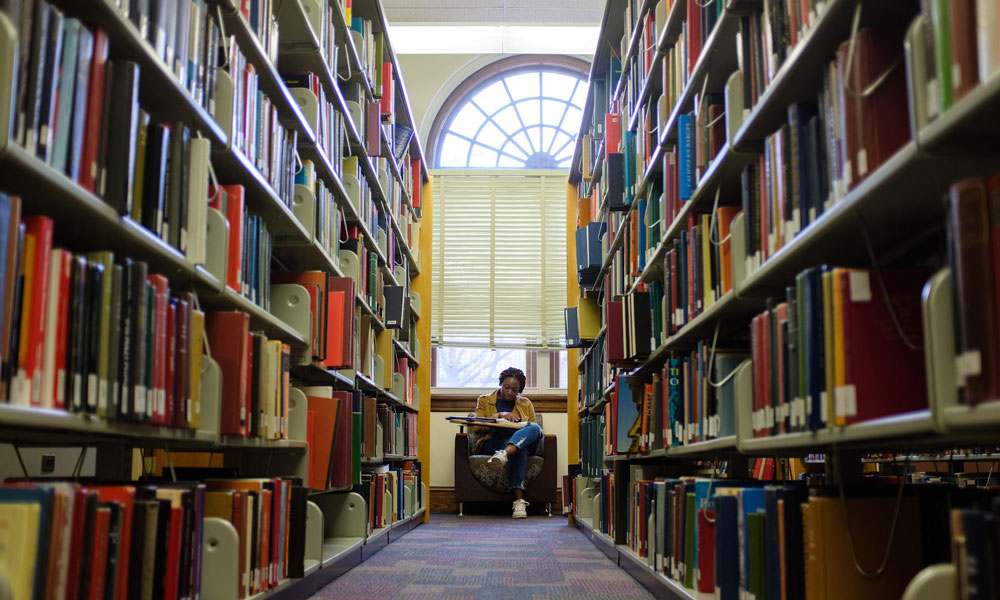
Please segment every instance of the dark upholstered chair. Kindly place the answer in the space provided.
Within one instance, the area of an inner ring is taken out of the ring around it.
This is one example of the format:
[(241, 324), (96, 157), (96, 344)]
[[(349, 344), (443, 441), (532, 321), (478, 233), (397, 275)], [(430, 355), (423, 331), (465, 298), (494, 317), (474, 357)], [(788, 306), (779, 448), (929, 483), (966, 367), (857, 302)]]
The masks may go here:
[[(463, 503), (468, 502), (503, 502), (511, 499), (510, 484), (506, 468), (499, 470), (487, 466), (488, 455), (472, 455), (471, 451), (478, 437), (470, 431), (469, 433), (457, 433), (455, 440), (455, 496), (459, 509), (459, 516), (463, 516)], [(533, 504), (545, 504), (547, 514), (551, 515), (551, 504), (557, 501), (557, 440), (555, 434), (545, 434), (538, 446), (536, 454), (528, 458), (524, 499)], [(542, 414), (536, 414), (537, 421), (542, 425)]]

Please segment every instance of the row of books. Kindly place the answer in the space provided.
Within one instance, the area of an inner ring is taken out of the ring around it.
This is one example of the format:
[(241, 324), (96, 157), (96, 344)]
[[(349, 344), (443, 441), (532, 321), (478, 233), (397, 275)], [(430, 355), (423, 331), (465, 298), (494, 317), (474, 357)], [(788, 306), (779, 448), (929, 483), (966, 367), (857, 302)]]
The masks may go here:
[(282, 579), (304, 576), (306, 490), (296, 478), (213, 480), (197, 483), (163, 483), (124, 485), (83, 485), (75, 483), (8, 483), (0, 487), (0, 518), (7, 542), (0, 554), (0, 558), (13, 598), (161, 598), (174, 600), (200, 597), (205, 559), (202, 549), (205, 517), (220, 517), (234, 524), (239, 539), (240, 599), (276, 586)]
[(200, 421), (202, 335), (207, 319), (191, 292), (170, 293), (168, 279), (150, 272), (146, 263), (106, 251), (77, 254), (53, 245), (54, 224), (47, 216), (20, 216), (21, 200), (0, 194), (0, 211), (6, 219), (3, 234), (3, 329), (4, 401), (15, 405), (58, 409), (95, 414), (101, 418), (145, 421), (165, 425), (198, 428)]
[[(106, 74), (109, 40), (102, 29), (68, 16), (45, 0), (10, 4), (4, 11), (17, 31), (18, 60), (14, 90), (14, 139), (32, 153), (93, 191), (98, 178), (99, 142), (110, 135), (117, 151), (122, 129), (128, 129), (128, 118), (124, 124), (109, 123), (107, 117), (111, 104), (111, 84), (114, 79)], [(201, 106), (211, 108), (214, 92), (214, 71), (212, 58), (218, 39), (218, 27), (199, 1), (186, 0), (181, 2), (145, 3), (122, 9), (170, 72)], [(116, 84), (115, 101), (128, 94), (128, 79)]]
[[(320, 78), (315, 73), (308, 72), (304, 73), (282, 73), (283, 81), (296, 101), (303, 109), (304, 115), (314, 130), (317, 140), (317, 144), (323, 151), (336, 175), (341, 175), (341, 159), (349, 153), (346, 142), (345, 117), (326, 96), (326, 89), (322, 86)], [(315, 115), (309, 109), (315, 105)]]
[[(223, 40), (225, 63), (222, 67), (233, 80), (232, 103), (225, 99), (213, 114), (222, 121), (230, 124), (231, 145), (239, 149), (258, 170), (283, 203), (290, 206), (295, 182), (297, 139), (297, 131), (288, 129), (282, 125), (277, 108), (259, 87), (259, 77), (255, 68), (244, 56), (234, 38)], [(232, 106), (232, 115), (222, 115), (225, 106)]]
[(367, 525), (369, 535), (407, 517), (407, 504), (414, 509), (419, 506), (421, 481), (420, 463), (416, 461), (396, 461), (391, 464), (384, 464), (373, 467), (365, 467), (360, 484), (354, 488), (366, 501), (368, 509), (368, 520)]
[(753, 428), (756, 437), (837, 426), (923, 409), (928, 406), (922, 338), (921, 291), (930, 274), (924, 269), (883, 269), (878, 271), (823, 266), (811, 268), (799, 274), (782, 299), (771, 301), (769, 309), (753, 318), (751, 329), (754, 391), (753, 398)]
[(296, 189), (296, 193), (312, 194), (316, 205), (312, 230), (314, 238), (322, 249), (338, 264), (340, 260), (340, 242), (342, 234), (346, 229), (346, 222), (343, 212), (332, 190), (324, 179), (316, 177), (316, 167), (310, 159), (302, 160), (302, 167), (296, 174)]
[(232, 185), (210, 187), (209, 208), (219, 211), (225, 218), (228, 225), (228, 237), (225, 282), (227, 287), (269, 312), (271, 304), (271, 289), (269, 284), (271, 277), (271, 256), (273, 248), (273, 238), (263, 218), (249, 213), (245, 200), (246, 195), (243, 186)]
[(271, 64), (277, 64), (279, 44), (279, 29), (274, 0), (242, 0), (239, 7), (239, 15), (259, 42)]

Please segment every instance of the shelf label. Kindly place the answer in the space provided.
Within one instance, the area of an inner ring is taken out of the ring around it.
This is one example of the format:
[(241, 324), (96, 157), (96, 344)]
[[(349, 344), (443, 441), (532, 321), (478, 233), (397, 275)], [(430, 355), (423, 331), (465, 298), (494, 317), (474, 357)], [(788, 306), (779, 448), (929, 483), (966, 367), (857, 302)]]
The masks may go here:
[(982, 358), (979, 350), (969, 350), (957, 356), (955, 365), (957, 378), (957, 385), (961, 386), (965, 384), (968, 377), (982, 374)]
[(820, 399), (821, 419), (822, 423), (826, 424), (830, 423), (829, 419), (828, 400), (827, 393), (825, 390), (820, 392)]
[(849, 286), (850, 300), (853, 302), (868, 302), (872, 300), (872, 294), (870, 282), (870, 277), (868, 271), (856, 270), (849, 271)]

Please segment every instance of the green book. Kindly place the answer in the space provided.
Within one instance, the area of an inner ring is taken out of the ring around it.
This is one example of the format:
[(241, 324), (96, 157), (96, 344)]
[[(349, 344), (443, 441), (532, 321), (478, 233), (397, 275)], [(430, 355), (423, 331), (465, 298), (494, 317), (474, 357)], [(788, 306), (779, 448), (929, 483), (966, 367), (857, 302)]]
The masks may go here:
[(685, 566), (684, 573), (684, 586), (688, 588), (694, 588), (696, 579), (695, 580), (696, 565), (694, 561), (695, 551), (695, 496), (694, 492), (686, 493), (685, 508), (685, 528), (684, 532), (685, 536), (684, 557), (683, 561)]
[(931, 0), (931, 18), (934, 40), (939, 101), (939, 108), (942, 113), (952, 106), (953, 99), (952, 62), (950, 50), (949, 0)]

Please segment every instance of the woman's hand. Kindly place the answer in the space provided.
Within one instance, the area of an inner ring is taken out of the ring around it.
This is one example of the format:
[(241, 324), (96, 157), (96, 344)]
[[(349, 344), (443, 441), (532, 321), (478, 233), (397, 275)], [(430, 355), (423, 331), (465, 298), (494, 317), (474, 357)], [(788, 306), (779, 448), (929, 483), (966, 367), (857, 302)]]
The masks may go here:
[(520, 422), (520, 418), (515, 414), (511, 412), (503, 412), (498, 414), (498, 418), (501, 418), (511, 422)]

